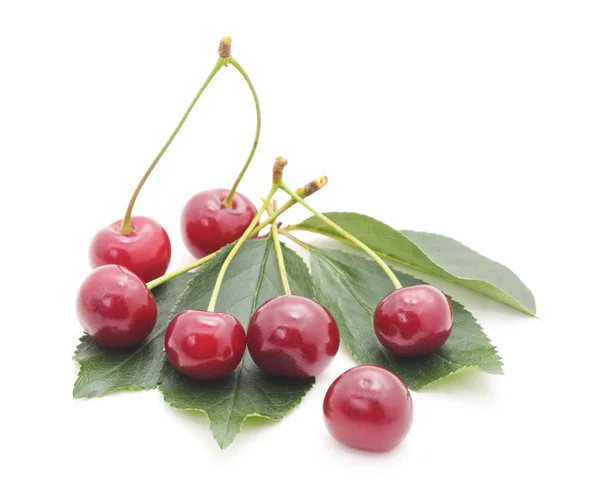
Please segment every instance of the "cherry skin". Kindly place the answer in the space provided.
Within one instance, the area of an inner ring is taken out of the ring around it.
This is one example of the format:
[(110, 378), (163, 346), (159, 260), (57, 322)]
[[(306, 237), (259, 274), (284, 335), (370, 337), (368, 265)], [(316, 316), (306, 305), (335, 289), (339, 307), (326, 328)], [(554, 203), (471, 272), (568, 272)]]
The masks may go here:
[(393, 373), (379, 366), (365, 365), (355, 367), (345, 372), (336, 379), (329, 388), (324, 399), (323, 408), (325, 423), (328, 430), (335, 439), (342, 443), (355, 448), (372, 451), (389, 451), (404, 440), (410, 429), (413, 417), (413, 406), (410, 392), (401, 379)]
[(197, 258), (201, 258), (214, 252), (240, 238), (257, 213), (257, 209), (249, 199), (237, 191), (233, 199), (231, 208), (227, 208), (221, 203), (228, 197), (229, 189), (215, 189), (198, 193), (189, 200), (184, 208), (181, 219), (181, 231), (186, 246), (192, 255)]
[(449, 300), (440, 290), (428, 285), (417, 285), (399, 289), (386, 296), (377, 306), (374, 313), (374, 330), (380, 342), (393, 353), (401, 357), (413, 357), (425, 355), (437, 350), (447, 341), (453, 326), (453, 311)]
[(162, 276), (166, 271), (169, 265), (171, 256), (171, 246), (169, 238), (165, 230), (155, 221), (147, 217), (138, 216), (131, 218), (132, 231), (127, 234), (122, 233), (120, 229), (122, 220), (117, 221), (99, 231), (92, 240), (89, 251), (89, 259), (93, 268), (108, 264), (115, 264), (123, 266), (139, 276), (145, 283)]
[(113, 348), (125, 348), (139, 344), (150, 334), (154, 327), (157, 315), (157, 306), (154, 298), (144, 282), (136, 275), (124, 267), (117, 265), (104, 265), (92, 271), (84, 281), (78, 292), (76, 306), (78, 318), (85, 332), (102, 345)]
[(329, 364), (339, 349), (340, 339), (337, 324), (328, 310), (318, 303), (307, 298), (299, 296), (288, 295), (274, 298), (262, 304), (253, 315), (248, 327), (248, 350), (254, 361), (263, 371), (276, 376), (293, 379), (299, 379), (317, 376)]
[(246, 346), (246, 336), (244, 328), (236, 318), (229, 314), (225, 313), (189, 310), (179, 314), (171, 321), (166, 332), (165, 345), (167, 356), (172, 365), (179, 371), (184, 374), (200, 380), (215, 380), (223, 378), (235, 370), (243, 357)]

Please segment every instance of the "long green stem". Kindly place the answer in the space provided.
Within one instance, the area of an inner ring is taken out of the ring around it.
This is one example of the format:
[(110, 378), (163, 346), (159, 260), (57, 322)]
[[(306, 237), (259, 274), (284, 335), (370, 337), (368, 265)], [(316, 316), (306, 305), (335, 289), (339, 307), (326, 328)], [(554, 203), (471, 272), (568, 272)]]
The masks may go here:
[(229, 58), (222, 58), (220, 57), (215, 66), (199, 90), (171, 135), (149, 167), (138, 184), (131, 198), (121, 225), (120, 232), (124, 234), (128, 234), (132, 231), (131, 222), (131, 217), (136, 200), (143, 186), (155, 167), (175, 138), (194, 107), (196, 103), (208, 85), (221, 68), (227, 64)]
[(217, 252), (213, 252), (213, 253), (202, 258), (196, 261), (173, 272), (164, 275), (147, 283), (147, 287), (151, 290), (156, 287), (182, 274), (198, 267), (212, 260), (216, 256)]
[[(274, 245), (275, 253), (281, 278), (285, 294), (287, 295), (291, 295), (291, 290), (286, 270), (280, 241), (279, 240), (277, 223), (276, 218), (271, 223), (271, 235)], [(267, 205), (267, 212), (270, 219), (273, 219), (274, 213), (275, 211), (274, 204)]]
[(300, 196), (293, 191), (283, 182), (279, 182), (279, 187), (290, 195), (294, 199), (308, 209), (311, 213), (333, 229), (353, 244), (362, 250), (367, 254), (379, 265), (389, 278), (396, 289), (400, 289), (402, 286), (393, 272), (385, 262), (370, 248), (358, 239), (312, 207)]
[(235, 244), (225, 260), (219, 272), (207, 310), (214, 313), (217, 300), (225, 274), (230, 264), (239, 250), (247, 239), (253, 234), (258, 223), (267, 206), (278, 188), (278, 184), (273, 184), (270, 191), (263, 204), (245, 231)]
[(249, 155), (243, 167), (233, 185), (228, 195), (223, 202), (224, 207), (230, 208), (237, 189), (246, 171), (252, 160), (259, 142), (261, 127), (261, 111), (259, 101), (254, 87), (249, 77), (235, 58), (231, 57), (229, 59), (229, 63), (238, 70), (247, 83), (251, 91), (254, 100), (256, 112), (256, 129), (253, 144)]

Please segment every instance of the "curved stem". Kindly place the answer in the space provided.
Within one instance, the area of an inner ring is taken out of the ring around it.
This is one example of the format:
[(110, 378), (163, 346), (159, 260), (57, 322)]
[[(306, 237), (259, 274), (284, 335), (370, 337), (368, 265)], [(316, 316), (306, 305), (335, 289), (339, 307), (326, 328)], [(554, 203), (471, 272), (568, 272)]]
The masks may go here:
[(229, 63), (239, 71), (247, 83), (251, 91), (254, 100), (256, 112), (256, 129), (253, 144), (249, 155), (243, 167), (233, 185), (228, 195), (223, 202), (224, 207), (230, 208), (237, 189), (246, 171), (252, 160), (256, 150), (259, 140), (261, 128), (261, 112), (258, 97), (251, 81), (249, 77), (235, 58), (231, 57), (229, 59)]
[(274, 220), (271, 223), (271, 237), (274, 243), (275, 253), (281, 278), (285, 294), (290, 295), (292, 294), (285, 266), (281, 245), (278, 234), (278, 228), (276, 218), (273, 217), (275, 210), (274, 204), (267, 205), (267, 211), (269, 218)]
[[(164, 275), (146, 284), (150, 290), (184, 273), (200, 266), (210, 261), (217, 255), (219, 251), (217, 251), (196, 261), (173, 272)], [(292, 197), (284, 205), (275, 212), (269, 218), (259, 225), (250, 233), (249, 238), (253, 237), (266, 227), (268, 226), (292, 206), (297, 203)], [(302, 188), (297, 193), (302, 195)]]
[(216, 256), (217, 252), (213, 252), (213, 253), (202, 258), (196, 261), (173, 272), (164, 275), (147, 283), (148, 290), (151, 290), (156, 287), (182, 274), (200, 266), (212, 260)]
[(280, 182), (279, 187), (310, 211), (316, 217), (328, 225), (338, 233), (367, 254), (379, 265), (389, 278), (396, 289), (400, 289), (402, 286), (393, 272), (385, 262), (370, 248), (358, 239), (312, 207), (300, 196), (287, 187), (284, 182)]
[(222, 283), (227, 270), (230, 264), (239, 250), (247, 239), (256, 231), (255, 228), (257, 225), (263, 212), (266, 210), (267, 206), (278, 188), (278, 184), (273, 184), (265, 201), (243, 234), (238, 240), (233, 247), (224, 262), (219, 272), (207, 310), (214, 313), (217, 300)]
[(215, 66), (190, 104), (173, 132), (167, 141), (146, 171), (136, 188), (131, 198), (121, 225), (120, 232), (124, 234), (128, 234), (132, 231), (131, 222), (132, 211), (138, 196), (143, 186), (153, 170), (160, 160), (178, 133), (203, 92), (214, 77), (223, 66), (227, 64), (229, 58), (219, 58)]
[[(196, 261), (173, 272), (164, 275), (146, 284), (150, 290), (186, 272), (196, 268), (212, 260), (220, 252), (217, 251)], [(248, 238), (252, 238), (262, 230), (276, 221), (281, 214), (282, 214), (298, 202), (292, 196), (285, 204), (272, 214), (269, 215), (269, 218), (262, 223), (257, 225), (260, 215), (256, 220), (254, 229), (249, 232)], [(308, 196), (306, 187), (310, 187), (313, 182), (296, 191), (296, 195), (301, 198)], [(295, 241), (301, 245), (304, 243), (283, 230), (277, 230), (281, 233)], [(252, 228), (252, 224), (248, 228)], [(305, 248), (308, 245), (304, 244)]]

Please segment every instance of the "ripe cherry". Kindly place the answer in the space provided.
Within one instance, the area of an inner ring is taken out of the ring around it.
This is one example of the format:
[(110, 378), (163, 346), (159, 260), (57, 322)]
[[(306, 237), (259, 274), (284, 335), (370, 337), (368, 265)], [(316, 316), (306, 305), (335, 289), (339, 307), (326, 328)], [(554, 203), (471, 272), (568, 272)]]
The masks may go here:
[(413, 408), (411, 394), (400, 378), (390, 371), (377, 366), (366, 365), (355, 367), (345, 372), (336, 379), (329, 388), (324, 399), (323, 409), (326, 426), (331, 435), (340, 442), (355, 448), (373, 451), (388, 451), (403, 441), (411, 427), (413, 415)]
[(182, 373), (200, 380), (216, 380), (224, 377), (234, 371), (242, 359), (246, 346), (246, 335), (243, 327), (237, 319), (229, 314), (225, 313), (189, 310), (181, 313), (174, 318), (169, 325), (166, 333), (165, 342), (167, 356), (172, 365)]
[(329, 364), (338, 351), (340, 342), (338, 327), (333, 317), (326, 308), (316, 302), (301, 296), (287, 295), (274, 298), (264, 303), (256, 310), (248, 326), (248, 349), (255, 363), (265, 372), (285, 378), (298, 379), (316, 376)]
[(448, 299), (440, 290), (428, 285), (417, 285), (399, 289), (387, 295), (377, 306), (374, 313), (374, 330), (380, 342), (393, 353), (401, 357), (413, 357), (425, 355), (437, 350), (446, 342), (451, 332), (453, 324), (453, 313), (451, 305)]
[(99, 231), (92, 240), (89, 251), (90, 262), (93, 268), (108, 264), (115, 264), (123, 266), (139, 276), (145, 283), (162, 276), (166, 271), (169, 265), (171, 256), (171, 246), (169, 238), (165, 230), (155, 221), (147, 217), (137, 216), (130, 219), (132, 231), (126, 234), (121, 231), (121, 220), (115, 222)]
[(157, 306), (154, 298), (144, 282), (136, 275), (124, 267), (117, 265), (106, 265), (93, 270), (84, 281), (77, 295), (77, 313), (80, 323), (87, 334), (104, 346), (115, 348), (123, 348), (133, 346), (142, 342), (151, 332), (155, 325), (157, 314)]
[(240, 238), (257, 213), (257, 209), (250, 200), (237, 191), (233, 197), (231, 208), (226, 207), (223, 202), (229, 194), (229, 190), (223, 189), (215, 189), (198, 193), (189, 200), (183, 210), (181, 221), (181, 229), (184, 241), (191, 254), (198, 258), (211, 254), (226, 245)]

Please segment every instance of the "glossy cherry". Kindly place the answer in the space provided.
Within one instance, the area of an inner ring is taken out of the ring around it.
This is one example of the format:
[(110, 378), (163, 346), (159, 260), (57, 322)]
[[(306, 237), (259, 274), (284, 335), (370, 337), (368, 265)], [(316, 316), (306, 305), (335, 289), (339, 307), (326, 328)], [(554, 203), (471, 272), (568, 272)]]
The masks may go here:
[(142, 342), (151, 332), (155, 325), (157, 314), (157, 306), (154, 298), (144, 282), (136, 275), (124, 267), (117, 265), (106, 265), (93, 270), (84, 281), (78, 293), (76, 305), (78, 318), (85, 332), (104, 346), (115, 348), (123, 348), (133, 346)]
[(234, 371), (242, 359), (246, 346), (246, 335), (243, 327), (237, 319), (229, 314), (225, 313), (189, 310), (181, 313), (172, 320), (167, 329), (165, 340), (165, 346), (168, 359), (175, 368), (184, 374), (200, 380), (216, 380), (224, 377)]
[(236, 191), (230, 209), (222, 204), (230, 192), (226, 189), (215, 189), (198, 193), (189, 200), (184, 208), (181, 219), (181, 230), (184, 241), (191, 254), (198, 258), (211, 254), (226, 245), (240, 238), (257, 213), (257, 209), (250, 200), (240, 193)]
[(89, 251), (89, 257), (92, 268), (108, 264), (115, 264), (123, 266), (139, 276), (145, 283), (162, 276), (166, 271), (169, 265), (171, 256), (171, 246), (169, 238), (165, 230), (155, 221), (147, 217), (138, 216), (131, 218), (132, 231), (126, 234), (121, 232), (121, 220), (115, 222), (99, 231), (92, 240)]
[(390, 371), (377, 366), (366, 365), (355, 367), (345, 372), (336, 379), (329, 388), (324, 399), (323, 408), (325, 423), (328, 430), (333, 437), (340, 442), (355, 448), (372, 451), (388, 451), (403, 441), (410, 429), (413, 417), (413, 406), (410, 392), (400, 378)]
[(399, 289), (386, 296), (377, 306), (374, 313), (374, 330), (380, 342), (393, 353), (401, 357), (414, 357), (428, 354), (440, 348), (447, 340), (451, 332), (453, 324), (453, 311), (449, 300), (440, 290), (428, 285), (417, 285)]
[(316, 302), (301, 296), (288, 295), (274, 298), (264, 303), (256, 310), (248, 326), (248, 349), (255, 363), (265, 372), (285, 378), (298, 379), (316, 376), (329, 364), (338, 351), (340, 342), (338, 327), (333, 317), (326, 308)]

